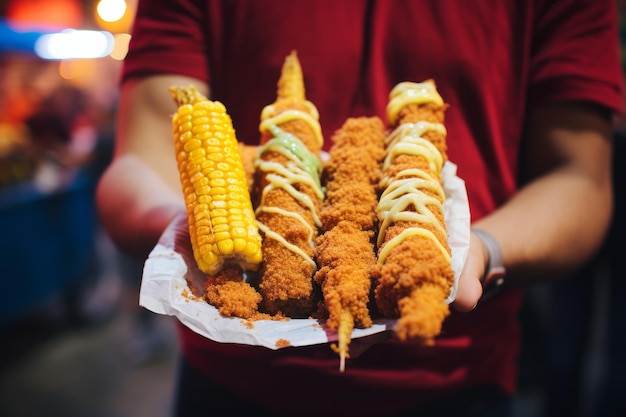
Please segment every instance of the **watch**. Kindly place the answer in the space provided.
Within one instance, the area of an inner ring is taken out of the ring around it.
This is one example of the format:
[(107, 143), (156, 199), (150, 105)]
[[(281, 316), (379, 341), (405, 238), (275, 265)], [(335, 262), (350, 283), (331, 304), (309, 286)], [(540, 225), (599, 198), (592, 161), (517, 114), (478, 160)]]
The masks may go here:
[(506, 270), (503, 264), (502, 252), (499, 244), (495, 238), (489, 233), (479, 229), (472, 229), (471, 231), (480, 238), (488, 252), (488, 261), (486, 269), (481, 281), (483, 289), (483, 294), (481, 298), (481, 301), (491, 298), (501, 290), (505, 280), (506, 274)]

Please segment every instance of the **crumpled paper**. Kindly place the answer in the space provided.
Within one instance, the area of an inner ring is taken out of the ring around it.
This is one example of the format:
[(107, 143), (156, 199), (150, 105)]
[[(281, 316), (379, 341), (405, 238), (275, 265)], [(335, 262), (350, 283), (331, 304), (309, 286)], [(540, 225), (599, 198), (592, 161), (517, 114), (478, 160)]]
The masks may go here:
[[(261, 320), (251, 322), (243, 319), (221, 316), (216, 308), (194, 294), (200, 294), (205, 277), (197, 267), (192, 255), (188, 232), (186, 215), (182, 212), (167, 228), (145, 262), (139, 299), (140, 305), (156, 313), (174, 316), (183, 324), (197, 333), (217, 342), (265, 346), (271, 349), (277, 349), (288, 346), (298, 347), (338, 341), (336, 332), (314, 319), (291, 319), (287, 321)], [(446, 301), (451, 303), (456, 295), (459, 276), (467, 258), (470, 236), (470, 212), (464, 181), (456, 175), (456, 165), (447, 160), (442, 170), (442, 178), (446, 199), (444, 206), (448, 236), (448, 242), (452, 252), (452, 267), (455, 272), (455, 282)], [(351, 338), (355, 339), (391, 330), (395, 324), (395, 320), (375, 320), (372, 327), (365, 329), (354, 329)]]

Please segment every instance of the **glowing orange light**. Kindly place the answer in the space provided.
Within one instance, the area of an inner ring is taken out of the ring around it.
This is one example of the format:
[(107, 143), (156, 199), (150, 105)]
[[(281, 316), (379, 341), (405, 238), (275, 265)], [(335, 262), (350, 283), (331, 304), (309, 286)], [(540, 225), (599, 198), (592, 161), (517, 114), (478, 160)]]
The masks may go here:
[(25, 28), (43, 29), (50, 28), (77, 28), (81, 26), (83, 21), (83, 11), (81, 2), (77, 0), (10, 0), (7, 5), (6, 14), (7, 20), (16, 27)]

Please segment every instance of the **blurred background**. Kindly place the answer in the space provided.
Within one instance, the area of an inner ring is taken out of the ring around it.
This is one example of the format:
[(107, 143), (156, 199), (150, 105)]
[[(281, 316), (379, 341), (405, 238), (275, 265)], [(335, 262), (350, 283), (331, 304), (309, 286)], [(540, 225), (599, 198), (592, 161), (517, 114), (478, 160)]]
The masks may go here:
[(139, 307), (138, 298), (142, 266), (121, 255), (104, 234), (97, 220), (93, 199), (96, 182), (111, 157), (120, 66), (126, 54), (136, 0), (0, 0), (0, 257), (2, 290), (0, 296), (0, 417), (50, 416), (168, 416), (170, 408), (175, 367), (176, 342), (172, 318), (153, 314)]
[[(111, 158), (119, 71), (127, 50), (136, 0), (0, 0), (0, 266), (0, 417), (55, 415), (67, 417), (167, 417), (170, 411), (177, 350), (173, 318), (155, 315), (137, 305), (142, 266), (119, 253), (102, 231), (95, 212), (93, 196), (98, 177)], [(561, 282), (536, 286), (529, 290), (522, 318), (525, 340), (521, 357), (520, 394), (516, 401), (517, 417), (569, 416), (582, 417), (626, 415), (626, 333), (623, 306), (625, 279), (617, 267), (624, 230), (624, 167), (626, 124), (622, 121), (616, 130), (616, 163), (614, 167), (616, 194), (616, 217), (604, 248), (581, 274)], [(619, 1), (621, 15), (626, 17), (624, 3)], [(622, 24), (622, 40), (626, 40), (626, 24)]]

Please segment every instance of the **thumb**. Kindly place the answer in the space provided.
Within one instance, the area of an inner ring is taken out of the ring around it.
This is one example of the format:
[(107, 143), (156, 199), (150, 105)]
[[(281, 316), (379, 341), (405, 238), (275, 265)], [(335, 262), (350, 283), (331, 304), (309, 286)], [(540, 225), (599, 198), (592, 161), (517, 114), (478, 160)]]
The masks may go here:
[(475, 308), (483, 293), (481, 278), (484, 273), (486, 262), (486, 254), (482, 243), (478, 237), (472, 234), (470, 242), (470, 246), (467, 259), (460, 275), (459, 280), (456, 297), (452, 304), (455, 309), (460, 312), (467, 312), (471, 311)]

